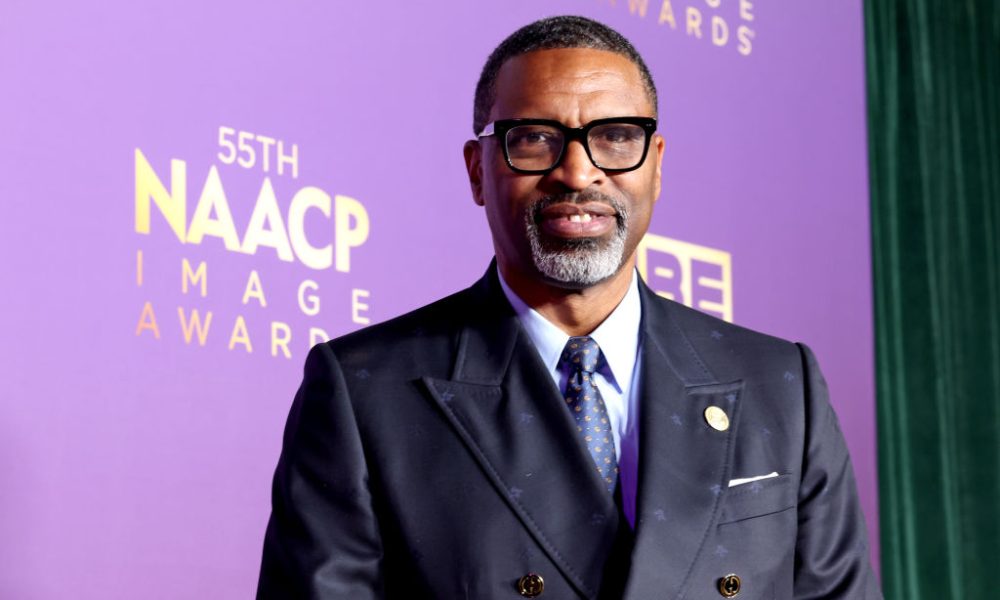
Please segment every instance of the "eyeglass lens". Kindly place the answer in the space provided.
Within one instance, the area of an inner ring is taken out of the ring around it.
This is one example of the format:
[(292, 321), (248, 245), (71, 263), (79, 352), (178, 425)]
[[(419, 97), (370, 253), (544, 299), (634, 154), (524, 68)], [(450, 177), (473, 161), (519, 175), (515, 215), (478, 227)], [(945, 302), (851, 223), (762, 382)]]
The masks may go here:
[[(642, 160), (646, 141), (646, 132), (642, 126), (626, 123), (606, 123), (594, 127), (588, 132), (586, 143), (593, 161), (600, 168), (613, 169), (632, 169)], [(512, 165), (516, 168), (526, 170), (547, 170), (555, 166), (561, 155), (565, 144), (565, 135), (558, 128), (547, 125), (532, 124), (516, 126), (508, 130), (506, 137), (507, 152)]]

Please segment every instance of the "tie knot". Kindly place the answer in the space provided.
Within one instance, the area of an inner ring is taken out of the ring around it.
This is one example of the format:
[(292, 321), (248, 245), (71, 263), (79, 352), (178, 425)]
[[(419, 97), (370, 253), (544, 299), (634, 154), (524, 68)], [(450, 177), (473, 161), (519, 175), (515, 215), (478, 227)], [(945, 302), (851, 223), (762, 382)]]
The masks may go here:
[(597, 367), (600, 355), (600, 349), (596, 341), (592, 338), (588, 336), (581, 336), (579, 337), (571, 337), (568, 341), (564, 349), (561, 359), (562, 363), (569, 364), (573, 370), (580, 370), (586, 373), (593, 373)]

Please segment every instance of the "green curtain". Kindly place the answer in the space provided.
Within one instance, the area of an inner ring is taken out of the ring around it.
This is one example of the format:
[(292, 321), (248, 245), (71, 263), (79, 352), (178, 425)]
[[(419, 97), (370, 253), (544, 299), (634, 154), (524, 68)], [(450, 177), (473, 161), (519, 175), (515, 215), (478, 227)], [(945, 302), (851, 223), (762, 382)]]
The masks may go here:
[(865, 0), (865, 13), (876, 340), (882, 578), (886, 598), (903, 600), (982, 599), (995, 597), (1000, 579), (1000, 0)]

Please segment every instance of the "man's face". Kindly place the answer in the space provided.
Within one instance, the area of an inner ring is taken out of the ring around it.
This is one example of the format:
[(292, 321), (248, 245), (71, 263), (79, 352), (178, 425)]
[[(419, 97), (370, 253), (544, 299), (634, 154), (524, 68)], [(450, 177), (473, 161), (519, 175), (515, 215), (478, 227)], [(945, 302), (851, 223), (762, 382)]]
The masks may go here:
[[(626, 172), (604, 171), (593, 165), (580, 141), (567, 142), (562, 159), (553, 171), (543, 174), (518, 174), (506, 165), (500, 140), (494, 136), (466, 144), (465, 154), (475, 201), (485, 208), (498, 262), (506, 278), (516, 277), (569, 289), (583, 289), (606, 280), (632, 266), (636, 247), (647, 229), (653, 205), (659, 195), (663, 138), (655, 134), (647, 157), (638, 169)], [(490, 120), (517, 118), (552, 119), (574, 128), (602, 118), (639, 116), (652, 117), (655, 111), (643, 86), (638, 68), (625, 57), (611, 52), (588, 49), (537, 50), (511, 59), (500, 68)]]

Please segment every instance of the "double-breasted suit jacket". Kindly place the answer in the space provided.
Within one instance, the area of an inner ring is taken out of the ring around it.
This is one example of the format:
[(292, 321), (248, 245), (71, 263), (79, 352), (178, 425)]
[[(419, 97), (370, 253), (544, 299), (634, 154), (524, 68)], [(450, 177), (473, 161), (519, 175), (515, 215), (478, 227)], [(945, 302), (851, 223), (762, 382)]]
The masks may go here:
[[(519, 598), (518, 581), (529, 572), (543, 579), (541, 598), (720, 599), (719, 580), (733, 573), (741, 582), (740, 598), (839, 598), (855, 600), (880, 597), (868, 560), (866, 536), (847, 451), (815, 360), (807, 348), (735, 326), (658, 297), (642, 284), (639, 474), (634, 533), (599, 478), (560, 393), (505, 298), (492, 266), (485, 277), (468, 289), (409, 314), (314, 347), (306, 362), (304, 380), (291, 408), (273, 486), (273, 508), (266, 535), (257, 598)], [(704, 414), (713, 405), (727, 414), (728, 428), (711, 427)]]

